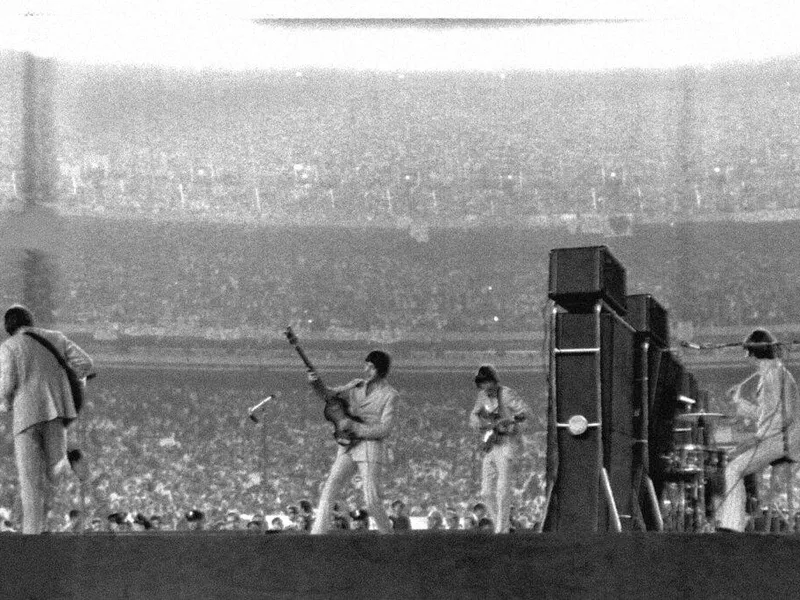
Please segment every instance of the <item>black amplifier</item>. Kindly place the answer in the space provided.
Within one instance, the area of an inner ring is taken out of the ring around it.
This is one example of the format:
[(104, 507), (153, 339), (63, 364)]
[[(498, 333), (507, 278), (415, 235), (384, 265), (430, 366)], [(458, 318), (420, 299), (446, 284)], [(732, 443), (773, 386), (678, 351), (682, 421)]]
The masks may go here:
[(648, 334), (651, 342), (662, 348), (668, 348), (670, 343), (667, 311), (649, 294), (627, 295), (627, 308), (626, 321), (639, 333)]
[(551, 250), (549, 268), (549, 298), (565, 309), (580, 312), (590, 311), (596, 301), (602, 299), (621, 316), (626, 313), (626, 271), (605, 245), (591, 247), (562, 248)]

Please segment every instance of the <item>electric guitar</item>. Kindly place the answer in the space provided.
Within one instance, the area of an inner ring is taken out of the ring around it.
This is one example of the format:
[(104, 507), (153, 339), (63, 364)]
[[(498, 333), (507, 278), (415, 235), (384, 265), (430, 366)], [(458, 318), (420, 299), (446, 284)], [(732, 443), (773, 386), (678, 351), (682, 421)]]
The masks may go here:
[(509, 433), (514, 424), (521, 422), (525, 419), (525, 414), (511, 415), (504, 404), (502, 396), (502, 387), (497, 389), (497, 398), (498, 404), (497, 409), (489, 413), (484, 413), (482, 416), (492, 421), (492, 428), (485, 431), (483, 435), (480, 448), (484, 452), (489, 452), (499, 442), (501, 438)]
[[(323, 412), (324, 418), (334, 424), (334, 438), (339, 445), (348, 446), (355, 444), (358, 440), (353, 438), (349, 433), (341, 430), (339, 424), (342, 420), (346, 418), (359, 423), (364, 422), (361, 418), (351, 414), (347, 401), (336, 394), (328, 391), (324, 395), (325, 406)], [(320, 385), (318, 389), (327, 389), (319, 378), (317, 371), (299, 344), (298, 340), (291, 327), (287, 327), (285, 333), (288, 341), (294, 348), (309, 371), (317, 376)]]

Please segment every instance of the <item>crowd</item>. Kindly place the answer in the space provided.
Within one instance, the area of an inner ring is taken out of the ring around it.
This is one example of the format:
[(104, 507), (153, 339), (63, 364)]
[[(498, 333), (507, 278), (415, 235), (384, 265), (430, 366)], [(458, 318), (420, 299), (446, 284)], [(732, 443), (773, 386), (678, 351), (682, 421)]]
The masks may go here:
[[(152, 371), (102, 373), (90, 385), (88, 403), (80, 419), (70, 429), (74, 440), (84, 449), (91, 473), (81, 505), (79, 481), (72, 481), (57, 494), (51, 508), (53, 526), (70, 529), (69, 512), (84, 508), (85, 526), (93, 530), (134, 530), (247, 529), (248, 522), (259, 521), (260, 530), (297, 528), (297, 523), (310, 515), (309, 503), (316, 505), (320, 488), (335, 453), (336, 444), (318, 398), (309, 394), (303, 371), (270, 375), (270, 384), (283, 386), (284, 394), (261, 411), (258, 425), (248, 418), (248, 407), (266, 392), (250, 377), (232, 375), (215, 384), (210, 377), (193, 379), (191, 374), (173, 375), (165, 382), (152, 377)], [(435, 510), (454, 512), (466, 520), (479, 497), (479, 439), (466, 425), (473, 392), (470, 378), (460, 374), (416, 375), (401, 378), (397, 426), (391, 437), (391, 462), (383, 488), (387, 515), (394, 500), (403, 500), (413, 521)], [(543, 496), (545, 392), (531, 392), (536, 417), (524, 439), (525, 449), (512, 493), (519, 513), (531, 526), (539, 516)], [(13, 453), (6, 420), (0, 450), (0, 507), (5, 507), (5, 519), (14, 524), (19, 517)], [(354, 502), (361, 497), (353, 487), (337, 501), (347, 523), (364, 508)]]
[[(106, 220), (68, 219), (68, 243), (58, 259), (60, 278), (55, 301), (59, 321), (68, 329), (131, 336), (146, 334), (177, 337), (249, 339), (277, 336), (287, 325), (331, 339), (371, 339), (393, 342), (416, 336), (426, 339), (452, 335), (511, 335), (544, 330), (543, 311), (548, 295), (548, 263), (550, 248), (607, 244), (626, 270), (628, 293), (650, 293), (668, 310), (672, 323), (691, 323), (696, 327), (719, 326), (781, 325), (800, 322), (797, 282), (789, 276), (799, 259), (792, 222), (751, 224), (714, 223), (642, 227), (629, 236), (612, 238), (590, 235), (497, 228), (485, 230), (431, 229), (425, 241), (418, 241), (402, 229), (267, 228), (225, 224)], [(15, 286), (11, 268), (4, 271), (3, 297), (10, 303)], [(14, 265), (13, 254), (4, 254), (6, 265)]]
[[(58, 65), (55, 70), (53, 99), (58, 175), (58, 203), (84, 213), (174, 215), (192, 218), (282, 222), (378, 222), (405, 217), (453, 222), (499, 219), (516, 220), (563, 213), (705, 214), (798, 208), (800, 149), (792, 122), (800, 88), (796, 60), (698, 69), (612, 71), (599, 73), (455, 73), (395, 74), (322, 71), (298, 74), (279, 72), (188, 72), (132, 67)], [(0, 55), (0, 134), (4, 140), (0, 178), (7, 191), (20, 149), (22, 71), (18, 54)]]
[[(799, 86), (795, 60), (750, 66), (596, 73), (430, 74), (231, 72), (189, 72), (129, 67), (56, 65), (52, 99), (59, 170), (56, 204), (69, 219), (57, 317), (69, 327), (102, 329), (108, 334), (149, 332), (206, 337), (258, 337), (290, 325), (332, 337), (362, 335), (393, 341), (407, 334), (488, 333), (509, 334), (541, 330), (549, 249), (561, 246), (608, 244), (627, 269), (629, 293), (651, 293), (670, 310), (671, 320), (699, 325), (735, 326), (799, 322), (795, 286), (782, 274), (792, 272), (797, 259), (788, 225), (707, 223), (685, 226), (628, 221), (615, 237), (543, 227), (512, 229), (503, 226), (566, 213), (651, 214), (700, 221), (703, 214), (796, 208), (798, 147), (791, 120)], [(22, 136), (21, 102), (23, 70), (19, 54), (0, 52), (0, 138), (0, 200), (14, 205)], [(16, 288), (3, 271), (0, 293)]]
[(313, 332), (380, 332), (399, 338), (404, 332), (521, 331), (533, 329), (541, 308), (537, 280), (545, 267), (546, 253), (517, 253), (516, 240), (503, 235), (477, 242), (471, 234), (441, 235), (423, 244), (396, 230), (267, 229), (225, 225), (109, 221), (96, 219), (76, 221), (68, 257), (64, 258), (61, 312), (64, 322), (99, 328), (114, 327), (127, 332), (161, 329), (172, 335), (201, 335), (205, 331), (227, 330), (231, 336), (259, 336), (291, 325)]

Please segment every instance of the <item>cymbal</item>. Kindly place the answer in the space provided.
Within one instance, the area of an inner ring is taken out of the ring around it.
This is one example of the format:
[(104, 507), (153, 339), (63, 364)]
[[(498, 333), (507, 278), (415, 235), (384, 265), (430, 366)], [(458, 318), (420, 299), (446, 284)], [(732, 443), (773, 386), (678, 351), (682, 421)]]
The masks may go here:
[(692, 421), (697, 420), (701, 418), (721, 418), (726, 416), (722, 413), (702, 412), (691, 412), (689, 413), (681, 413), (676, 415), (675, 419), (679, 421)]

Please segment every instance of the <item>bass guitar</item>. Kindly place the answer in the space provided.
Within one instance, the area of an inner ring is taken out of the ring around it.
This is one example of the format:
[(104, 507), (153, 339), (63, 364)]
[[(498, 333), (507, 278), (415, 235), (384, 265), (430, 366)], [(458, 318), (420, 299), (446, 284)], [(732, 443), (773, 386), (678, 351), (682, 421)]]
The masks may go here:
[(334, 438), (341, 446), (349, 446), (357, 442), (349, 433), (341, 430), (339, 424), (344, 418), (360, 423), (364, 422), (361, 418), (352, 414), (347, 401), (329, 390), (322, 382), (317, 371), (299, 344), (298, 339), (290, 327), (287, 327), (285, 333), (288, 341), (293, 346), (310, 373), (316, 374), (319, 386), (314, 386), (318, 392), (325, 390), (323, 397), (325, 404), (323, 415), (325, 419), (334, 425)]

